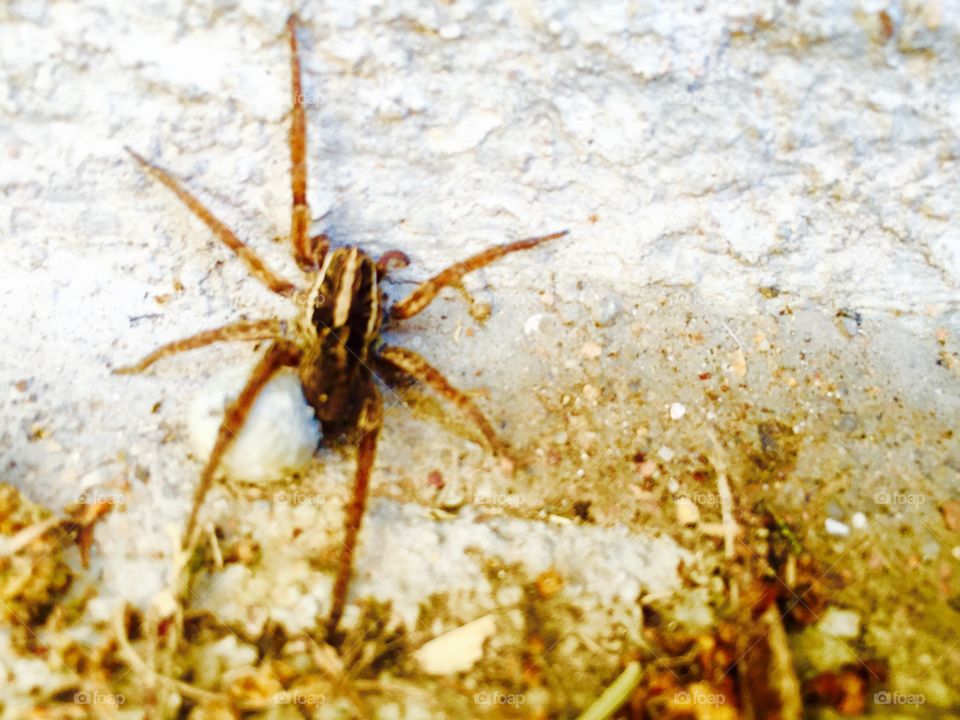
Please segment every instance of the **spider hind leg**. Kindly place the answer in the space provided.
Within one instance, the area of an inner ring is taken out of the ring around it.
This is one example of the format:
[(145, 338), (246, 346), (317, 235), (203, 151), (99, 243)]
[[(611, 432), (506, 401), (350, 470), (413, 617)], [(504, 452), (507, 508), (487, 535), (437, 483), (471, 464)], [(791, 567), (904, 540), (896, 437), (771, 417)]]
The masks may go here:
[(346, 512), (345, 527), (345, 536), (332, 595), (331, 611), (327, 623), (326, 629), (328, 641), (335, 642), (337, 635), (337, 629), (345, 608), (349, 583), (352, 576), (354, 553), (366, 506), (370, 478), (376, 454), (376, 449), (383, 416), (382, 397), (372, 382), (368, 389), (367, 399), (357, 426), (360, 436), (357, 448), (357, 464), (352, 496)]
[(454, 404), (478, 429), (486, 441), (491, 451), (498, 457), (512, 464), (508, 448), (499, 438), (486, 416), (467, 394), (453, 386), (445, 377), (424, 358), (414, 351), (398, 346), (384, 346), (379, 353), (379, 361), (387, 366), (388, 374), (396, 378), (402, 378), (426, 384), (438, 394)]

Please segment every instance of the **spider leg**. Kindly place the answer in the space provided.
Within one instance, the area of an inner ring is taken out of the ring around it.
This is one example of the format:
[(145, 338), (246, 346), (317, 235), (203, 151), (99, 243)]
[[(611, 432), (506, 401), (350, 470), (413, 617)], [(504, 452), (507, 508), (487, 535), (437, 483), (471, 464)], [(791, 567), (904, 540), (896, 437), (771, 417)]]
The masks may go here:
[(244, 321), (233, 323), (199, 333), (195, 335), (162, 345), (135, 364), (114, 369), (113, 374), (137, 374), (144, 371), (156, 362), (166, 357), (219, 342), (226, 341), (275, 339), (283, 334), (283, 323), (275, 318), (266, 320)]
[(197, 519), (205, 497), (211, 487), (219, 462), (241, 429), (259, 393), (275, 373), (283, 367), (296, 366), (300, 358), (300, 350), (288, 341), (275, 341), (269, 348), (254, 368), (245, 386), (236, 399), (227, 406), (214, 446), (201, 474), (200, 480), (195, 490), (192, 507), (183, 537), (183, 549), (191, 548), (197, 533)]
[(459, 292), (468, 305), (468, 312), (475, 321), (482, 324), (489, 318), (491, 311), (490, 305), (479, 302), (473, 295), (464, 285), (462, 281), (458, 280), (450, 286)]
[(509, 452), (504, 443), (499, 439), (489, 421), (469, 396), (450, 384), (443, 375), (416, 352), (399, 346), (384, 346), (379, 353), (379, 360), (389, 365), (390, 369), (417, 382), (425, 383), (441, 396), (454, 403), (478, 428), (486, 440), (493, 453), (499, 457), (509, 459)]
[(352, 572), (354, 551), (361, 526), (367, 499), (371, 471), (374, 463), (378, 438), (382, 423), (382, 397), (372, 382), (369, 387), (369, 395), (357, 426), (361, 435), (357, 450), (357, 467), (351, 500), (346, 512), (345, 537), (332, 594), (332, 608), (326, 627), (328, 640), (334, 638), (345, 607), (348, 587)]
[(296, 286), (273, 272), (258, 255), (245, 244), (173, 176), (166, 170), (150, 162), (130, 148), (125, 148), (142, 167), (176, 195), (214, 234), (222, 242), (242, 261), (252, 275), (277, 294), (289, 296), (296, 290)]
[(563, 231), (491, 247), (461, 262), (454, 264), (418, 286), (408, 297), (392, 306), (390, 313), (393, 318), (402, 319), (413, 317), (427, 307), (444, 287), (456, 284), (462, 277), (468, 273), (481, 268), (510, 253), (535, 247), (539, 244), (565, 236), (568, 231)]
[(390, 250), (381, 255), (377, 262), (377, 271), (379, 276), (386, 276), (390, 271), (407, 267), (410, 263), (410, 259), (406, 254), (399, 250)]
[(327, 237), (322, 234), (309, 239), (310, 211), (306, 196), (307, 190), (307, 164), (306, 160), (307, 142), (306, 122), (302, 89), (301, 68), (296, 32), (296, 26), (300, 20), (293, 13), (287, 20), (291, 54), (291, 86), (292, 100), (291, 123), (289, 138), (291, 165), (291, 189), (292, 197), (291, 228), (290, 232), (295, 260), (303, 271), (313, 270), (321, 265), (329, 245)]

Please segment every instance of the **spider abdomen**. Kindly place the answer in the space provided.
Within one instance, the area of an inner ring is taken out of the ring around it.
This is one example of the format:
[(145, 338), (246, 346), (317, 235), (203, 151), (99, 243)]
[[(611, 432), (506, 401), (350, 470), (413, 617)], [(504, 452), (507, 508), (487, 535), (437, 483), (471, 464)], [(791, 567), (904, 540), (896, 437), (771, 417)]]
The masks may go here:
[(305, 397), (313, 407), (326, 432), (336, 432), (354, 427), (365, 398), (363, 389), (370, 386), (371, 349), (379, 334), (382, 322), (382, 300), (375, 261), (358, 247), (337, 248), (328, 253), (314, 279), (304, 307), (300, 331), (309, 335), (302, 344), (304, 350), (299, 369)]

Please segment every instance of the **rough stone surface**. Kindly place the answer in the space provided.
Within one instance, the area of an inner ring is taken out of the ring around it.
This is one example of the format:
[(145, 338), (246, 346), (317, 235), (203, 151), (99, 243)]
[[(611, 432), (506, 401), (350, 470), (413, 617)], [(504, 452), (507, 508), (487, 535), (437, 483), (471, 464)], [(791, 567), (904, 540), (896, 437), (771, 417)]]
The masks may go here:
[[(568, 227), (570, 237), (470, 276), (467, 290), (492, 290), (492, 320), (479, 328), (453, 292), (394, 337), (428, 356), (460, 385), (486, 388), (483, 405), (524, 443), (537, 434), (511, 406), (574, 371), (596, 376), (606, 361), (627, 378), (610, 346), (630, 345), (648, 353), (628, 369), (646, 379), (677, 359), (656, 321), (665, 293), (679, 289), (690, 297), (689, 317), (709, 317), (726, 354), (716, 356), (733, 384), (768, 372), (764, 354), (778, 327), (767, 302), (834, 319), (843, 334), (795, 338), (869, 357), (909, 402), (957, 417), (956, 337), (960, 336), (960, 135), (960, 1), (676, 3), (374, 0), (306, 6), (300, 31), (309, 132), (310, 201), (316, 229), (375, 254), (400, 247), (414, 262), (384, 284), (393, 299), (450, 262), (493, 243)], [(123, 494), (126, 511), (113, 513), (97, 532), (92, 569), (105, 603), (123, 598), (145, 606), (166, 586), (170, 555), (201, 465), (186, 442), (187, 403), (219, 366), (250, 361), (248, 346), (222, 346), (170, 360), (141, 378), (108, 374), (159, 344), (243, 316), (289, 315), (290, 308), (259, 286), (167, 191), (141, 173), (122, 149), (126, 144), (183, 177), (214, 211), (283, 275), (299, 277), (284, 238), (289, 224), (287, 117), (290, 101), (284, 4), (264, 2), (52, 3), (15, 0), (0, 7), (0, 326), (0, 473), (37, 501), (59, 508), (93, 489)], [(436, 530), (405, 503), (421, 501), (428, 471), (442, 468), (446, 495), (469, 501), (490, 481), (493, 497), (516, 492), (478, 446), (432, 422), (420, 423), (392, 397), (374, 492), (380, 495), (371, 523), (396, 549), (425, 533), (470, 532), (470, 522)], [(672, 429), (626, 426), (632, 415), (600, 427), (544, 426), (550, 440), (582, 443), (584, 462), (550, 478), (560, 496), (593, 482), (643, 497), (596, 469), (609, 434), (626, 433), (669, 463), (686, 422), (709, 415), (675, 388), (651, 399), (658, 411), (678, 397), (691, 411)], [(400, 565), (377, 567), (377, 547), (368, 543), (361, 554), (358, 593), (404, 592), (403, 613), (434, 591), (456, 585), (463, 569), (429, 562), (429, 578), (403, 578)], [(596, 408), (610, 397), (602, 378), (591, 377), (556, 392), (557, 407)], [(340, 498), (350, 481), (350, 458), (324, 451), (313, 474)], [(598, 594), (617, 566), (593, 532), (582, 534), (586, 554), (599, 547), (591, 593)], [(544, 523), (539, 486), (521, 486), (523, 523)], [(476, 546), (508, 554), (488, 526), (477, 523)], [(879, 420), (865, 412), (836, 417), (845, 433)], [(220, 521), (248, 501), (219, 498), (209, 510)], [(340, 516), (332, 510), (316, 531), (334, 543)], [(612, 506), (583, 511), (600, 523), (618, 516)], [(947, 338), (937, 367), (931, 338), (939, 328)], [(562, 346), (568, 328), (603, 326)], [(941, 458), (940, 467), (958, 485), (956, 466)], [(652, 575), (669, 592), (672, 575)], [(638, 548), (651, 541), (631, 527)], [(553, 472), (546, 452), (538, 470)]]

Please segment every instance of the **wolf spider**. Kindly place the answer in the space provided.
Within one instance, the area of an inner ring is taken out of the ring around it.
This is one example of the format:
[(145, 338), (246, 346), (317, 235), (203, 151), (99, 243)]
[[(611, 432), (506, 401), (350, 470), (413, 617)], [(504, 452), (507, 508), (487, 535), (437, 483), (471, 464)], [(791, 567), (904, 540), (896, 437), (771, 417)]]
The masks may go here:
[(332, 607), (327, 624), (328, 637), (334, 636), (344, 610), (357, 538), (361, 527), (382, 416), (382, 399), (375, 380), (385, 376), (389, 383), (421, 381), (454, 404), (474, 423), (494, 453), (506, 458), (506, 450), (481, 410), (420, 355), (403, 347), (385, 345), (380, 335), (384, 321), (405, 320), (423, 311), (444, 287), (457, 285), (463, 276), (504, 256), (566, 235), (567, 230), (492, 247), (440, 272), (417, 287), (409, 296), (385, 309), (380, 280), (396, 262), (405, 265), (410, 261), (401, 251), (389, 251), (377, 260), (355, 246), (332, 248), (325, 233), (309, 238), (310, 211), (307, 201), (306, 121), (301, 86), (301, 68), (296, 37), (297, 16), (292, 15), (287, 22), (291, 54), (292, 108), (290, 135), (292, 206), (290, 238), (295, 260), (308, 279), (305, 291), (278, 275), (172, 175), (126, 147), (142, 168), (174, 193), (245, 265), (249, 272), (276, 294), (293, 298), (299, 311), (295, 321), (289, 324), (274, 318), (231, 323), (159, 347), (136, 364), (115, 370), (123, 374), (140, 373), (164, 357), (223, 341), (271, 341), (240, 393), (226, 408), (213, 449), (201, 473), (183, 538), (185, 550), (196, 542), (198, 515), (221, 459), (242, 426), (260, 391), (281, 367), (296, 367), (306, 401), (313, 407), (325, 437), (349, 436), (357, 441), (357, 465), (351, 500), (346, 512), (345, 536), (332, 595)]

